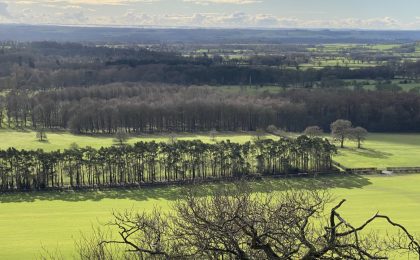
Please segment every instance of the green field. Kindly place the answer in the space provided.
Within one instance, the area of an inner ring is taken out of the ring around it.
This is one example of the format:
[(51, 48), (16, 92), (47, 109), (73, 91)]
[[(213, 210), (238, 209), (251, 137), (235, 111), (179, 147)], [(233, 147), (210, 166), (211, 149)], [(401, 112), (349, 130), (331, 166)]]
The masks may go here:
[[(85, 147), (89, 146), (94, 148), (107, 147), (114, 145), (114, 141), (112, 136), (90, 135), (74, 135), (67, 132), (59, 132), (47, 133), (48, 141), (46, 142), (39, 142), (36, 138), (36, 132), (31, 131), (0, 130), (0, 149), (6, 149), (12, 147), (19, 149), (27, 149), (29, 150), (42, 149), (46, 151), (62, 150), (70, 147), (74, 143), (81, 147)], [(255, 136), (251, 133), (220, 133), (216, 135), (216, 141), (231, 140), (232, 142), (243, 143), (247, 141), (251, 141)], [(143, 135), (141, 136), (134, 136), (128, 140), (128, 143), (133, 144), (142, 141), (147, 141), (166, 142), (170, 141), (170, 137), (167, 135)], [(204, 133), (202, 134), (178, 134), (175, 136), (176, 140), (194, 140), (198, 139), (204, 142), (213, 142), (209, 134)], [(275, 136), (267, 135), (268, 138), (273, 138)]]
[[(162, 188), (135, 190), (118, 190), (98, 192), (54, 193), (30, 193), (2, 194), (0, 206), (0, 259), (34, 259), (38, 257), (42, 247), (52, 251), (59, 247), (66, 259), (71, 257), (74, 248), (74, 240), (80, 237), (81, 232), (91, 232), (92, 227), (110, 220), (112, 211), (132, 208), (136, 210), (150, 210), (155, 206), (167, 208), (170, 202), (180, 197), (183, 187), (168, 187)], [(389, 215), (408, 227), (411, 231), (420, 233), (420, 223), (417, 218), (420, 213), (420, 193), (417, 186), (420, 181), (420, 175), (405, 175), (388, 177), (374, 176), (369, 177), (357, 176), (342, 176), (313, 179), (266, 180), (252, 184), (257, 192), (274, 192), (281, 191), (288, 187), (302, 188), (325, 187), (330, 187), (337, 200), (344, 198), (348, 200), (342, 211), (354, 224), (358, 224), (378, 211)], [(210, 190), (213, 186), (208, 185), (199, 187), (204, 191)], [(383, 222), (374, 227), (381, 228), (386, 227)]]
[(388, 167), (415, 167), (420, 166), (420, 134), (370, 134), (367, 140), (363, 145), (363, 149), (357, 149), (355, 144), (347, 141), (345, 149), (339, 149), (339, 154), (335, 158), (335, 160), (347, 167), (352, 168), (376, 167), (382, 169)]
[[(75, 240), (80, 236), (80, 232), (89, 232), (93, 226), (111, 219), (111, 211), (132, 208), (139, 210), (149, 210), (156, 206), (167, 208), (170, 202), (180, 197), (183, 187), (171, 187), (140, 190), (117, 190), (97, 192), (49, 193), (30, 193), (0, 194), (0, 230), (3, 235), (0, 239), (0, 259), (33, 259), (38, 256), (42, 247), (52, 250), (59, 248), (67, 258), (71, 256)], [(404, 175), (390, 177), (372, 176), (368, 177), (358, 176), (338, 176), (330, 180), (325, 177), (318, 179), (299, 179), (289, 180), (285, 183), (280, 180), (268, 180), (258, 183), (254, 183), (254, 187), (260, 192), (272, 192), (284, 190), (286, 185), (298, 188), (318, 187), (325, 185), (331, 188), (338, 199), (345, 198), (349, 201), (342, 210), (357, 224), (379, 210), (390, 215), (416, 232), (420, 233), (420, 222), (416, 220), (420, 212), (420, 193), (418, 187), (420, 175)], [(346, 149), (341, 149), (335, 159), (346, 167), (376, 167), (383, 168), (389, 166), (420, 166), (420, 134), (370, 134), (363, 149), (356, 149), (355, 143), (346, 141)], [(113, 137), (73, 135), (65, 132), (48, 133), (49, 142), (41, 143), (36, 140), (34, 132), (26, 131), (0, 130), (0, 149), (15, 147), (19, 149), (37, 149), (54, 150), (67, 148), (73, 143), (83, 146), (99, 147), (113, 145)], [(253, 134), (229, 134), (225, 133), (217, 135), (217, 141), (229, 139), (235, 142), (244, 142), (254, 139)], [(169, 141), (168, 136), (158, 135), (132, 137), (129, 142), (146, 141)], [(197, 135), (178, 135), (177, 140), (198, 139), (209, 142), (211, 138), (204, 133)], [(213, 185), (201, 186), (203, 190), (211, 189)]]

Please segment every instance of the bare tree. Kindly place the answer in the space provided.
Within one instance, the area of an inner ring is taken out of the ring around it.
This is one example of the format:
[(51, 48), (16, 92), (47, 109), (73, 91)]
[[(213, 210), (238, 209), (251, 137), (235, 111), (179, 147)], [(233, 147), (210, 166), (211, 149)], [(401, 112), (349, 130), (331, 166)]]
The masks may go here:
[(114, 140), (118, 145), (122, 146), (126, 144), (129, 138), (128, 134), (123, 130), (118, 130), (115, 134)]
[(331, 133), (334, 139), (340, 142), (340, 147), (343, 148), (344, 148), (344, 143), (345, 139), (349, 138), (349, 135), (352, 124), (350, 121), (346, 120), (338, 119), (340, 120), (337, 120), (331, 124)]
[(167, 141), (171, 144), (175, 144), (177, 141), (177, 136), (176, 134), (172, 132), (172, 134), (171, 132), (168, 136), (169, 140)]
[(36, 129), (36, 138), (37, 138), (39, 142), (43, 142), (47, 141), (47, 137), (46, 130), (43, 128), (40, 128)]
[(266, 134), (264, 130), (260, 128), (256, 130), (255, 133), (255, 139), (258, 141), (262, 139)]
[(314, 137), (318, 137), (322, 135), (323, 134), (323, 130), (318, 126), (310, 126), (305, 129), (304, 134), (305, 135), (312, 138)]
[(267, 132), (272, 134), (276, 134), (276, 133), (278, 130), (278, 128), (274, 125), (269, 125), (266, 130)]
[(4, 112), (6, 106), (5, 105), (5, 99), (1, 94), (0, 97), (0, 128), (2, 128), (3, 124), (2, 124), (3, 122), (4, 114), (5, 110)]
[(361, 127), (355, 127), (357, 128), (352, 128), (349, 130), (349, 134), (350, 138), (351, 139), (357, 142), (359, 150), (361, 148), (361, 144), (365, 141), (368, 134), (368, 132), (365, 128)]
[[(256, 195), (246, 183), (235, 187), (227, 186), (216, 191), (210, 196), (201, 196), (195, 191), (189, 191), (185, 198), (176, 202), (171, 213), (164, 213), (160, 210), (156, 210), (149, 214), (129, 211), (115, 215), (115, 219), (110, 226), (119, 230), (119, 239), (99, 239), (93, 245), (91, 241), (81, 247), (85, 255), (98, 255), (110, 246), (117, 252), (125, 252), (127, 257), (134, 256), (140, 259), (337, 259), (386, 259), (390, 253), (412, 252), (419, 255), (420, 246), (412, 234), (403, 226), (393, 221), (388, 216), (376, 214), (359, 226), (353, 226), (339, 211), (346, 200), (341, 201), (329, 211), (328, 218), (324, 218), (327, 205), (332, 202), (330, 194), (325, 191), (292, 190), (268, 195)], [(367, 231), (376, 220), (384, 220), (393, 227), (400, 231), (399, 237), (383, 237)]]
[(217, 134), (218, 133), (216, 129), (213, 128), (210, 132), (209, 135), (210, 133), (210, 137), (212, 142), (216, 142), (216, 138)]

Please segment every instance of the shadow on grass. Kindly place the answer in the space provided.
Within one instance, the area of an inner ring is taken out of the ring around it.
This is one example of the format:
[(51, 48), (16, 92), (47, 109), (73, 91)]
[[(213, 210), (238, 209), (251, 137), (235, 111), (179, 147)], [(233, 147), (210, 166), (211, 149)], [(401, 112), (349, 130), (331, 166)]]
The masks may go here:
[(355, 148), (342, 148), (341, 151), (345, 151), (354, 155), (370, 158), (381, 159), (386, 159), (392, 156), (393, 154), (380, 151), (373, 149), (363, 148), (359, 149)]
[[(203, 184), (176, 186), (139, 188), (98, 190), (99, 191), (62, 191), (40, 192), (27, 192), (5, 193), (0, 194), (0, 204), (5, 203), (44, 201), (65, 201), (69, 202), (92, 201), (100, 201), (104, 199), (127, 199), (135, 201), (158, 200), (165, 200), (172, 201), (183, 198), (184, 194), (189, 188), (193, 187), (203, 196), (211, 195), (212, 191), (223, 185), (234, 185), (231, 183), (219, 183), (215, 184)], [(357, 189), (372, 184), (369, 179), (363, 176), (351, 175), (346, 175), (332, 176), (330, 175), (313, 178), (309, 178), (269, 179), (258, 180), (250, 182), (252, 188), (255, 192), (268, 193), (292, 189), (325, 189), (336, 188)]]
[(398, 133), (396, 134), (377, 134), (371, 138), (367, 138), (369, 139), (369, 141), (375, 142), (384, 143), (392, 145), (405, 146), (420, 146), (420, 135), (416, 133)]

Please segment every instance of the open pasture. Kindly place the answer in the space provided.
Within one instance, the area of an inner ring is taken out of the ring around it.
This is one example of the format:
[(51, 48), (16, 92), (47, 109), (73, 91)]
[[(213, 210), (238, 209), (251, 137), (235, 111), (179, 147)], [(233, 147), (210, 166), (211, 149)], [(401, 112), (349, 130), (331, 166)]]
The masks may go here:
[[(30, 131), (0, 130), (0, 149), (6, 149), (12, 147), (19, 149), (35, 150), (40, 149), (47, 151), (63, 150), (69, 148), (72, 144), (76, 144), (80, 147), (85, 147), (89, 146), (94, 148), (108, 147), (114, 145), (114, 137), (107, 135), (76, 135), (66, 132), (47, 132), (48, 141), (44, 142), (41, 142), (37, 140), (35, 131)], [(217, 133), (215, 137), (215, 141), (229, 140), (238, 143), (242, 143), (253, 140), (256, 137), (251, 133)], [(162, 142), (167, 142), (172, 141), (170, 136), (162, 134), (163, 135), (143, 135), (133, 136), (127, 140), (130, 145), (141, 141), (147, 142), (151, 141)], [(212, 138), (208, 133), (196, 134), (186, 134), (177, 134), (173, 136), (177, 140), (201, 140), (204, 142), (213, 142)], [(275, 138), (271, 135), (267, 135), (268, 138)]]
[[(81, 237), (81, 232), (90, 232), (93, 226), (109, 221), (113, 210), (133, 209), (138, 210), (150, 210), (155, 206), (168, 209), (173, 201), (180, 198), (185, 187), (167, 187), (163, 188), (93, 191), (87, 192), (23, 193), (0, 194), (0, 229), (3, 235), (0, 239), (0, 259), (37, 259), (43, 247), (52, 251), (59, 247), (66, 259), (70, 258), (74, 250), (74, 241)], [(378, 211), (389, 215), (409, 228), (412, 232), (420, 233), (420, 224), (417, 220), (420, 210), (420, 194), (418, 190), (420, 175), (406, 175), (386, 177), (382, 176), (328, 176), (312, 179), (265, 180), (253, 184), (257, 191), (267, 193), (281, 191), (289, 187), (299, 188), (314, 188), (329, 187), (337, 199), (346, 198), (348, 201), (343, 208), (343, 212), (354, 224), (358, 224)], [(420, 134), (370, 134), (362, 149), (356, 149), (356, 143), (346, 141), (346, 149), (340, 149), (335, 159), (346, 167), (375, 167), (384, 168), (390, 166), (420, 166)], [(32, 149), (41, 148), (45, 150), (66, 149), (74, 142), (82, 147), (88, 146), (97, 147), (113, 145), (113, 137), (75, 135), (65, 132), (47, 133), (49, 142), (41, 143), (36, 140), (34, 132), (28, 131), (20, 132), (3, 129), (0, 133), (0, 149), (15, 147), (19, 149)], [(254, 139), (253, 133), (233, 134), (220, 133), (217, 137), (218, 141), (227, 139), (240, 143)], [(171, 141), (167, 135), (148, 135), (130, 138), (129, 143), (141, 141)], [(206, 133), (195, 135), (177, 135), (177, 140), (196, 139), (211, 142), (211, 137)], [(199, 188), (207, 192), (215, 185), (204, 185)], [(385, 223), (378, 223), (377, 228), (384, 227)]]
[(344, 149), (339, 149), (339, 153), (334, 159), (346, 167), (353, 168), (365, 168), (374, 167), (382, 169), (389, 167), (415, 167), (420, 166), (420, 134), (369, 134), (365, 143), (363, 144), (362, 149), (357, 149), (355, 143), (347, 141)]
[[(171, 202), (180, 198), (185, 187), (166, 187), (162, 188), (127, 190), (116, 190), (89, 192), (33, 193), (1, 194), (0, 207), (0, 228), (2, 235), (0, 239), (0, 259), (36, 259), (40, 254), (42, 247), (51, 251), (59, 248), (66, 260), (70, 258), (74, 251), (74, 241), (81, 237), (81, 232), (88, 233), (92, 231), (92, 227), (105, 223), (110, 220), (112, 211), (128, 209), (141, 210), (150, 210), (156, 206), (168, 210)], [(268, 180), (253, 183), (254, 191), (266, 193), (281, 191), (291, 187), (301, 189), (329, 187), (337, 201), (345, 197), (348, 201), (343, 207), (341, 212), (357, 226), (377, 211), (389, 215), (394, 219), (408, 227), (412, 232), (420, 233), (420, 223), (417, 218), (420, 213), (420, 194), (418, 190), (420, 175), (403, 175), (390, 177), (376, 176), (330, 176), (314, 179), (310, 178), (306, 179)], [(215, 185), (199, 186), (205, 195)], [(385, 223), (380, 222), (374, 227), (385, 228)]]

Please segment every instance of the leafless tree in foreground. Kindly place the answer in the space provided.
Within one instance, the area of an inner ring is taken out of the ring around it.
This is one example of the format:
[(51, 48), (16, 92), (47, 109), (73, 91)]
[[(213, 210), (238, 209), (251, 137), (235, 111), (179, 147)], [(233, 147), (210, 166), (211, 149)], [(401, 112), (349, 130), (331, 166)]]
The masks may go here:
[[(221, 188), (209, 196), (200, 196), (195, 192), (190, 191), (184, 199), (176, 202), (170, 214), (157, 209), (150, 213), (137, 213), (130, 211), (114, 214), (115, 219), (111, 224), (111, 230), (118, 230), (119, 235), (115, 237), (102, 235), (98, 231), (94, 240), (85, 239), (79, 245), (80, 258), (85, 259), (259, 259), (387, 259), (389, 255), (413, 253), (418, 257), (420, 252), (420, 245), (414, 237), (406, 228), (384, 215), (376, 214), (359, 226), (351, 225), (339, 211), (346, 200), (341, 201), (327, 212), (326, 208), (333, 201), (327, 191), (312, 191), (294, 190), (267, 195), (255, 194), (245, 183), (232, 188)], [(370, 226), (374, 221), (383, 220), (400, 231), (397, 236), (385, 235), (374, 232)]]

